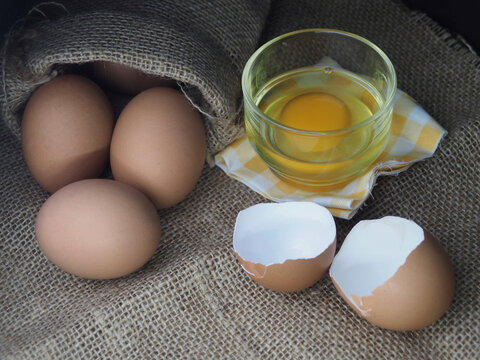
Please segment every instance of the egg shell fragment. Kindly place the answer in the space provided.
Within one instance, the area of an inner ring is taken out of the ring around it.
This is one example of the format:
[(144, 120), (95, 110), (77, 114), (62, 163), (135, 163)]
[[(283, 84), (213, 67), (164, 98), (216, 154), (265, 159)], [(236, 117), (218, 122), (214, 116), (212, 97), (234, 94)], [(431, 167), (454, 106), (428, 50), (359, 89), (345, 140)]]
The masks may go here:
[(237, 258), (242, 267), (252, 279), (261, 285), (271, 290), (282, 292), (291, 292), (303, 290), (313, 285), (324, 275), (331, 263), (334, 255), (336, 243), (336, 232), (335, 223), (331, 214), (327, 209), (314, 203), (306, 202), (276, 203), (258, 204), (241, 211), (237, 217), (233, 239), (234, 250)]
[(345, 240), (330, 269), (330, 275), (335, 286), (340, 294), (357, 313), (373, 324), (387, 329), (404, 331), (420, 329), (429, 325), (441, 317), (452, 302), (455, 288), (454, 269), (446, 253), (439, 242), (429, 233), (412, 221), (397, 217), (389, 216), (381, 219), (362, 221), (355, 226)]

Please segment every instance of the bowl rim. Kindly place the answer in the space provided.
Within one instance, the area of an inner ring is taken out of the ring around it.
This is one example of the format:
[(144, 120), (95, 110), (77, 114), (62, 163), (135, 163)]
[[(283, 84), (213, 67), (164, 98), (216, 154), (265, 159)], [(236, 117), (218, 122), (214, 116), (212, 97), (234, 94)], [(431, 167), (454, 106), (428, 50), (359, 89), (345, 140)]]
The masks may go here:
[[(270, 40), (258, 48), (250, 57), (244, 67), (242, 74), (241, 86), (244, 100), (255, 113), (259, 117), (273, 125), (289, 131), (304, 135), (337, 135), (346, 132), (350, 132), (361, 128), (382, 117), (391, 110), (396, 93), (397, 87), (397, 79), (395, 69), (391, 61), (382, 49), (370, 41), (356, 34), (346, 31), (328, 28), (310, 28), (297, 30), (280, 35)], [(385, 100), (380, 109), (371, 116), (364, 120), (348, 127), (334, 130), (324, 131), (308, 131), (290, 127), (281, 123), (266, 115), (256, 104), (250, 92), (247, 85), (249, 78), (249, 73), (258, 57), (268, 48), (279, 41), (286, 38), (305, 33), (332, 33), (353, 38), (362, 42), (378, 53), (385, 62), (392, 75), (392, 82), (387, 85), (387, 95)]]

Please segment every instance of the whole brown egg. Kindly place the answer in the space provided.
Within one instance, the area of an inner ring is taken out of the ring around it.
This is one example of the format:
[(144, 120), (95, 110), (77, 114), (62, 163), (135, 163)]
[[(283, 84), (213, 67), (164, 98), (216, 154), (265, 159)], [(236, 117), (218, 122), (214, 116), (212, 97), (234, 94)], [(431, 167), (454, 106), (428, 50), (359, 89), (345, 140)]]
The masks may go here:
[(157, 87), (142, 92), (130, 101), (120, 115), (113, 134), (110, 152), (111, 169), (115, 179), (135, 187), (147, 195), (155, 204), (159, 208), (167, 208), (183, 200), (194, 188), (200, 176), (205, 161), (206, 151), (205, 131), (202, 120), (198, 112), (180, 92), (170, 88)]
[(77, 75), (62, 75), (40, 86), (30, 98), (24, 112), (21, 126), (23, 154), (29, 170), (38, 183), (49, 192), (53, 192), (66, 185), (75, 181), (99, 176), (105, 168), (108, 162), (110, 142), (114, 124), (112, 108), (105, 94), (95, 83), (88, 79)]
[(144, 194), (129, 186), (113, 180), (101, 179), (86, 179), (67, 185), (55, 193), (43, 204), (36, 218), (36, 238), (41, 249), (47, 258), (61, 269), (77, 276), (93, 279), (108, 279), (124, 276), (140, 268), (152, 257), (159, 243), (161, 235), (160, 219), (153, 204)]
[(96, 61), (91, 64), (91, 70), (96, 81), (114, 91), (130, 95), (136, 95), (142, 91), (146, 90), (153, 87), (164, 86), (175, 86), (175, 81), (161, 76), (150, 75), (139, 70), (122, 64), (106, 61)]

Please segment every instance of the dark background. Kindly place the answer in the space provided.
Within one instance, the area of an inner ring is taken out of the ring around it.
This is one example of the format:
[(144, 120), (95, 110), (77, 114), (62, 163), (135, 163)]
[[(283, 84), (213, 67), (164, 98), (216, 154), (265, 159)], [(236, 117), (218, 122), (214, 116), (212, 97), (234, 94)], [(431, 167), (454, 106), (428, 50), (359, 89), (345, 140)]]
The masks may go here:
[(480, 11), (480, 2), (476, 0), (451, 0), (447, 1), (423, 0), (403, 0), (403, 3), (413, 10), (419, 10), (423, 12), (440, 24), (455, 34), (461, 35), (473, 48), (478, 53), (480, 53), (480, 23), (479, 19)]
[[(448, 29), (455, 34), (459, 34), (465, 38), (468, 43), (474, 48), (477, 53), (480, 53), (480, 27), (478, 19), (480, 12), (480, 1), (472, 0), (453, 0), (445, 1), (423, 0), (402, 0), (406, 5), (412, 9), (424, 12), (444, 27)], [(3, 34), (6, 33), (15, 20), (25, 15), (30, 7), (31, 0), (0, 0), (0, 34), (2, 34), (1, 42), (3, 42)]]

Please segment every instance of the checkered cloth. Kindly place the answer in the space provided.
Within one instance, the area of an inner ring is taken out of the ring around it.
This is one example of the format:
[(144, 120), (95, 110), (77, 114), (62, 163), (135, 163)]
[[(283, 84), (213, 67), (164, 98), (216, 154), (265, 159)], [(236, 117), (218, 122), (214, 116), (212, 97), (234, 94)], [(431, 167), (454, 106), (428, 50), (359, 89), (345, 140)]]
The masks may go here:
[(403, 171), (416, 162), (432, 156), (446, 132), (430, 115), (409, 96), (398, 89), (394, 103), (394, 110), (389, 141), (384, 151), (365, 173), (341, 188), (327, 191), (310, 191), (295, 187), (291, 184), (281, 180), (273, 173), (254, 151), (246, 137), (240, 138), (216, 155), (215, 162), (227, 175), (240, 181), (261, 195), (273, 201), (279, 202), (290, 201), (312, 201), (327, 207), (335, 217), (351, 219), (368, 197), (379, 175), (393, 175)]

